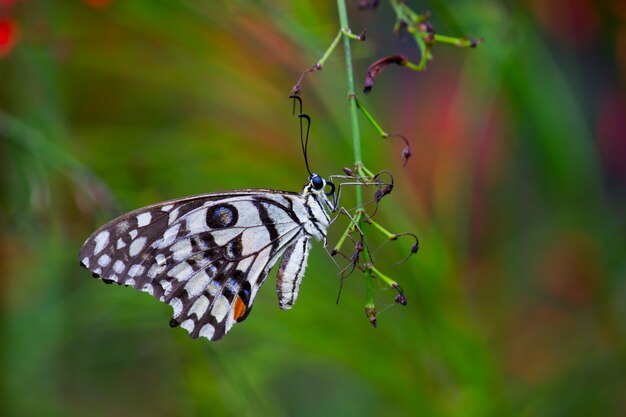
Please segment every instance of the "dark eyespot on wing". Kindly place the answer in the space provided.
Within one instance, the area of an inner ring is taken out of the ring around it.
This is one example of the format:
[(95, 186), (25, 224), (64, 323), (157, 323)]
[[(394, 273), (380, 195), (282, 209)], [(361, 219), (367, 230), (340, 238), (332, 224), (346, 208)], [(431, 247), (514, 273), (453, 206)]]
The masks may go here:
[(206, 221), (208, 226), (214, 229), (226, 228), (232, 226), (236, 224), (238, 219), (238, 211), (234, 206), (230, 204), (225, 203), (210, 207), (207, 211), (206, 217)]

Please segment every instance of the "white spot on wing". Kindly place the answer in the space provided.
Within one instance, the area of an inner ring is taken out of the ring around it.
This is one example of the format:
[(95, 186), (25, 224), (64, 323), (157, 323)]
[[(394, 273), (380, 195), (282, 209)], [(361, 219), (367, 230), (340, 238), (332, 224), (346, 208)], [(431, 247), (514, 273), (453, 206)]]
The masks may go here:
[(177, 219), (179, 211), (179, 206), (172, 211), (170, 213), (168, 217), (168, 225), (170, 225)]
[(155, 278), (160, 268), (155, 262), (149, 269), (147, 273), (148, 278), (153, 279)]
[(162, 254), (157, 254), (155, 258), (155, 263), (153, 264), (152, 265), (148, 271), (148, 277), (152, 279), (154, 279), (158, 274), (162, 273), (165, 268), (166, 262), (166, 257)]
[(164, 248), (173, 244), (175, 240), (178, 233), (180, 227), (180, 223), (175, 225), (168, 228), (164, 234), (163, 238), (159, 241), (155, 242), (154, 246), (160, 248)]
[(163, 288), (164, 292), (164, 295), (168, 295), (170, 294), (172, 289), (172, 285), (169, 281), (165, 280), (161, 280), (159, 284)]
[(125, 268), (125, 263), (120, 260), (116, 260), (113, 265), (113, 269), (116, 273), (121, 274)]
[(158, 254), (155, 258), (156, 262), (159, 266), (161, 266), (165, 265), (166, 261), (166, 257), (162, 254)]
[(121, 234), (127, 231), (129, 227), (129, 222), (127, 221), (122, 221), (118, 223), (117, 222), (116, 229), (117, 234)]
[[(235, 228), (229, 228), (221, 230), (217, 230), (213, 232), (212, 236), (217, 246), (223, 246), (237, 236), (242, 233), (241, 229)], [(241, 241), (244, 246), (244, 252), (248, 249), (245, 245), (245, 242)], [(245, 238), (245, 233), (244, 236)]]
[(192, 248), (191, 243), (189, 239), (182, 239), (172, 245), (170, 249), (173, 253), (173, 259), (176, 261), (181, 261), (188, 258), (192, 252)]
[(131, 239), (134, 239), (137, 235), (138, 234), (137, 230), (131, 230), (129, 233), (129, 234), (131, 237)]
[(129, 251), (129, 255), (134, 257), (135, 256), (139, 254), (144, 247), (146, 243), (146, 237), (142, 237), (135, 240), (130, 244)]
[(211, 278), (207, 274), (205, 271), (199, 271), (194, 277), (190, 279), (184, 287), (188, 294), (189, 298), (193, 298), (199, 294), (205, 289)]
[(96, 243), (94, 250), (94, 255), (98, 254), (105, 247), (108, 242), (110, 233), (107, 231), (101, 231), (94, 239)]
[(201, 329), (199, 333), (200, 337), (205, 337), (210, 340), (211, 340), (213, 336), (215, 331), (214, 327), (210, 324), (205, 324)]
[(190, 333), (194, 330), (195, 326), (195, 324), (192, 319), (187, 319), (180, 324), (180, 327), (186, 330)]
[(211, 296), (216, 296), (221, 290), (221, 285), (215, 281), (211, 281), (207, 287), (207, 290)]
[(195, 234), (210, 230), (206, 224), (206, 220), (207, 208), (202, 209), (198, 209), (186, 215), (187, 228), (191, 234)]
[(167, 276), (173, 277), (179, 281), (184, 281), (188, 279), (194, 272), (191, 266), (187, 262), (183, 262), (176, 265), (168, 272)]
[(173, 307), (174, 313), (173, 317), (175, 318), (181, 314), (183, 306), (182, 301), (178, 298), (174, 298), (168, 303)]
[(191, 318), (192, 314), (196, 314), (197, 318), (200, 319), (204, 316), (209, 305), (209, 299), (205, 296), (200, 296), (194, 303), (190, 309), (188, 315)]
[(88, 257), (84, 257), (82, 261), (83, 265), (88, 268), (89, 266), (89, 259)]
[(243, 259), (238, 263), (237, 268), (243, 271), (246, 271), (252, 262), (254, 258), (253, 256), (250, 256)]
[(234, 317), (234, 309), (230, 309), (226, 319), (225, 326), (225, 333), (226, 333), (231, 329), (235, 322)]
[(124, 284), (126, 285), (133, 286), (135, 285), (135, 280), (132, 278), (130, 278), (126, 280)]
[(173, 208), (173, 204), (169, 204), (164, 206), (161, 208), (161, 210), (167, 212), (169, 211)]
[(103, 254), (98, 260), (98, 264), (103, 267), (105, 267), (111, 262), (111, 258), (107, 254)]
[(243, 232), (241, 240), (242, 242), (242, 257), (256, 252), (260, 249), (270, 244), (270, 237), (269, 233), (267, 229), (263, 227), (264, 228), (253, 228), (245, 230)]
[(144, 213), (143, 213), (137, 216), (138, 227), (143, 227), (149, 224), (151, 220), (151, 214), (148, 212)]
[(226, 297), (221, 294), (214, 302), (214, 304), (211, 310), (211, 314), (215, 317), (216, 322), (221, 322), (224, 318), (229, 310), (230, 305)]
[(142, 265), (137, 264), (135, 265), (134, 265), (129, 269), (128, 274), (131, 277), (135, 277), (142, 274), (143, 273), (145, 269)]
[(155, 294), (154, 293), (154, 289), (153, 287), (150, 283), (146, 283), (141, 289), (142, 292), (145, 292), (151, 295)]
[(258, 226), (263, 223), (259, 216), (257, 207), (253, 203), (249, 201), (238, 201), (235, 206), (239, 214), (237, 222), (235, 226), (238, 227), (249, 227)]
[[(259, 252), (259, 253), (257, 258), (251, 267), (248, 275), (250, 279), (255, 279), (259, 277), (263, 271), (263, 269), (268, 270), (272, 267), (275, 262), (275, 258), (271, 263), (269, 257), (271, 252), (271, 248), (269, 247)], [(254, 285), (251, 289), (251, 293), (250, 298), (254, 299), (259, 288), (259, 285)]]
[(120, 249), (126, 246), (126, 244), (122, 238), (119, 238), (117, 241), (117, 249)]

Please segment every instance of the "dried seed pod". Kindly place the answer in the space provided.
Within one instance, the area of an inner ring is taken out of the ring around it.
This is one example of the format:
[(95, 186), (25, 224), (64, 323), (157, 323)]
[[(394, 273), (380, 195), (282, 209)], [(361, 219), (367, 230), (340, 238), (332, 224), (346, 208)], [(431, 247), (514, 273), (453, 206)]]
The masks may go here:
[(371, 64), (368, 68), (365, 79), (364, 86), (364, 93), (369, 93), (373, 87), (377, 77), (381, 73), (383, 69), (389, 65), (394, 64), (400, 65), (402, 66), (406, 64), (407, 60), (406, 56), (400, 55), (391, 55), (380, 59)]

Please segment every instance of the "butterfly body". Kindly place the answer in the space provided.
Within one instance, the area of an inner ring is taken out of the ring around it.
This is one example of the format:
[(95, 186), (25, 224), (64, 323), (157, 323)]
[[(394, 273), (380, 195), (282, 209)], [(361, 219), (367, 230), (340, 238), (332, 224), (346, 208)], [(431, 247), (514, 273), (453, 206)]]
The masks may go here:
[(295, 193), (272, 190), (244, 190), (207, 194), (168, 201), (139, 209), (120, 216), (100, 228), (86, 240), (79, 254), (81, 265), (90, 270), (96, 278), (129, 286), (148, 293), (157, 299), (170, 305), (175, 310), (170, 325), (185, 328), (193, 338), (205, 337), (212, 341), (222, 338), (235, 323), (243, 321), (249, 314), (258, 291), (273, 266), (283, 256), (278, 269), (276, 290), (281, 308), (288, 309), (295, 303), (306, 265), (311, 237), (326, 242), (326, 231), (330, 221), (329, 212), (335, 211), (335, 207), (323, 191), (327, 183), (320, 177), (313, 173), (301, 193)]

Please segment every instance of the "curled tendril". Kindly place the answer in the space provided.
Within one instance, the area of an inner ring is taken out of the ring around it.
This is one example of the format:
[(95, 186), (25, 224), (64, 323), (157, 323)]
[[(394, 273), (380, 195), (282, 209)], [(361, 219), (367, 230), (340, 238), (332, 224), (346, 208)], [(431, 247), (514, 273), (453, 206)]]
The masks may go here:
[(405, 145), (402, 151), (403, 163), (403, 167), (406, 167), (408, 160), (412, 155), (410, 144), (409, 140), (403, 135), (398, 133), (391, 133), (387, 134), (388, 139), (389, 138), (397, 138), (402, 139)]
[(392, 240), (396, 240), (400, 238), (405, 236), (409, 236), (413, 238), (415, 241), (411, 248), (410, 252), (406, 257), (399, 261), (393, 264), (394, 265), (399, 265), (405, 262), (410, 258), (416, 253), (418, 252), (419, 248), (419, 240), (417, 236), (413, 233), (409, 232), (403, 232), (405, 233), (396, 234), (393, 239), (389, 239)]

